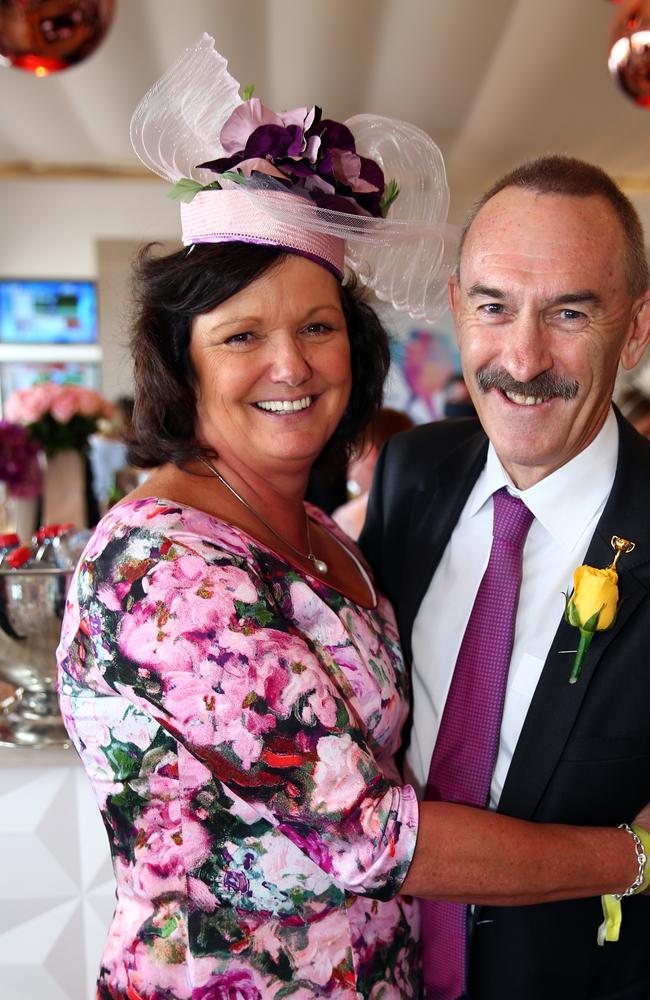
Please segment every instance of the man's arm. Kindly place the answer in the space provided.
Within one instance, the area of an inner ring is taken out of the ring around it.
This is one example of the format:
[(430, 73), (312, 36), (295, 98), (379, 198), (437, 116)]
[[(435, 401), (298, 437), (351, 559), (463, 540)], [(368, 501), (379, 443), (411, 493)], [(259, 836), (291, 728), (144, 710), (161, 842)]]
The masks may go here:
[[(401, 888), (402, 894), (487, 905), (524, 905), (622, 892), (632, 884), (638, 872), (638, 863), (632, 840), (624, 830), (614, 828), (575, 826), (522, 821), (486, 810), (439, 802), (420, 802), (418, 838), (412, 862)], [(650, 815), (650, 806), (646, 806), (641, 815)]]

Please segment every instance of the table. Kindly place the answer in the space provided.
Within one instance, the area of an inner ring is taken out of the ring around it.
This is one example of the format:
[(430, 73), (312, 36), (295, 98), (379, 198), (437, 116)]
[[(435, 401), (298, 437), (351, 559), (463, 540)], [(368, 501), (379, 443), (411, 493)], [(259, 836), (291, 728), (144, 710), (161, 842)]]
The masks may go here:
[(106, 933), (114, 908), (114, 882), (107, 837), (86, 775), (74, 749), (26, 749), (0, 748), (0, 997), (15, 1000), (93, 1000), (95, 981)]

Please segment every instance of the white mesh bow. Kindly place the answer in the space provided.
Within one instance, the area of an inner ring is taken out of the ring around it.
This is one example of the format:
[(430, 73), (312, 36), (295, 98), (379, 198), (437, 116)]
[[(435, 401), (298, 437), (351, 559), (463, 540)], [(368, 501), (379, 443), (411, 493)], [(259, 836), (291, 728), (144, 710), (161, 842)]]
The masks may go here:
[[(454, 263), (459, 231), (446, 223), (449, 195), (442, 154), (428, 134), (408, 123), (373, 115), (357, 115), (344, 122), (354, 136), (357, 152), (379, 164), (387, 181), (394, 179), (400, 190), (385, 219), (351, 214), (318, 207), (301, 191), (286, 208), (286, 200), (269, 197), (274, 192), (288, 192), (279, 179), (254, 173), (244, 188), (259, 210), (283, 222), (336, 236), (346, 240), (346, 263), (379, 299), (421, 320), (434, 321), (445, 307), (447, 280)], [(214, 49), (214, 40), (205, 33), (143, 97), (131, 120), (131, 139), (135, 152), (149, 169), (173, 183), (186, 176), (206, 185), (215, 179), (215, 173), (195, 165), (224, 155), (219, 138), (222, 127), (240, 102), (239, 85), (227, 71), (227, 61)], [(222, 192), (213, 191), (214, 198), (223, 197)]]
[(210, 170), (197, 170), (195, 165), (222, 154), (219, 137), (223, 125), (241, 100), (238, 82), (227, 72), (227, 61), (214, 49), (214, 39), (205, 32), (195, 45), (187, 49), (177, 62), (156, 82), (140, 101), (131, 119), (130, 134), (134, 150), (143, 163), (156, 174), (173, 183), (186, 176), (206, 184), (215, 179)]

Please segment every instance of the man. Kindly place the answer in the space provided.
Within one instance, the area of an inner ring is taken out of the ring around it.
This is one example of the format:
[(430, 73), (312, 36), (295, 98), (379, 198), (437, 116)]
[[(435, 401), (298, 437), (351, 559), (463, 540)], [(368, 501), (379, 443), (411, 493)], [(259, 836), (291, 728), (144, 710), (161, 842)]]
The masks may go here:
[[(463, 638), (490, 554), (494, 495), (505, 487), (535, 515), (523, 544), (522, 573), (501, 718), (496, 720), (496, 759), (489, 783), (489, 806), (507, 814), (536, 821), (610, 825), (631, 822), (650, 792), (650, 447), (611, 406), (618, 365), (631, 369), (641, 358), (650, 338), (650, 296), (642, 230), (633, 207), (602, 170), (566, 157), (546, 157), (504, 176), (480, 201), (464, 231), (456, 274), (450, 280), (450, 295), (465, 379), (479, 418), (421, 426), (390, 441), (379, 459), (361, 544), (397, 611), (403, 647), (413, 675), (413, 726), (405, 763), (422, 794), (436, 766), (434, 753)], [(623, 900), (621, 940), (598, 947), (595, 932), (602, 916), (599, 898), (517, 908), (475, 907), (468, 915), (464, 985), (455, 991), (471, 1000), (647, 1000), (650, 996), (650, 899), (638, 896)], [(618, 561), (621, 607), (614, 626), (594, 637), (576, 684), (569, 683), (579, 632), (563, 620), (564, 592), (571, 589), (574, 569), (583, 563), (602, 568), (613, 562), (610, 540), (615, 534), (635, 542), (635, 550)]]

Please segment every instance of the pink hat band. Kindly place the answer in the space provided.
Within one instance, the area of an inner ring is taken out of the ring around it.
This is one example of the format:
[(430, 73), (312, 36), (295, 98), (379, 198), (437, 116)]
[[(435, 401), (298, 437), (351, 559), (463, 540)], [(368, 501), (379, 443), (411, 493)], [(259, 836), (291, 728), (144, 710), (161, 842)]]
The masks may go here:
[[(342, 279), (344, 270), (345, 242), (341, 238), (291, 224), (264, 211), (260, 206), (260, 202), (243, 191), (233, 190), (219, 190), (199, 192), (191, 202), (181, 204), (182, 240), (185, 246), (198, 243), (243, 242), (273, 246), (295, 253), (322, 264)], [(277, 193), (266, 193), (264, 197), (274, 202), (286, 212), (288, 207), (296, 203), (296, 195)]]

